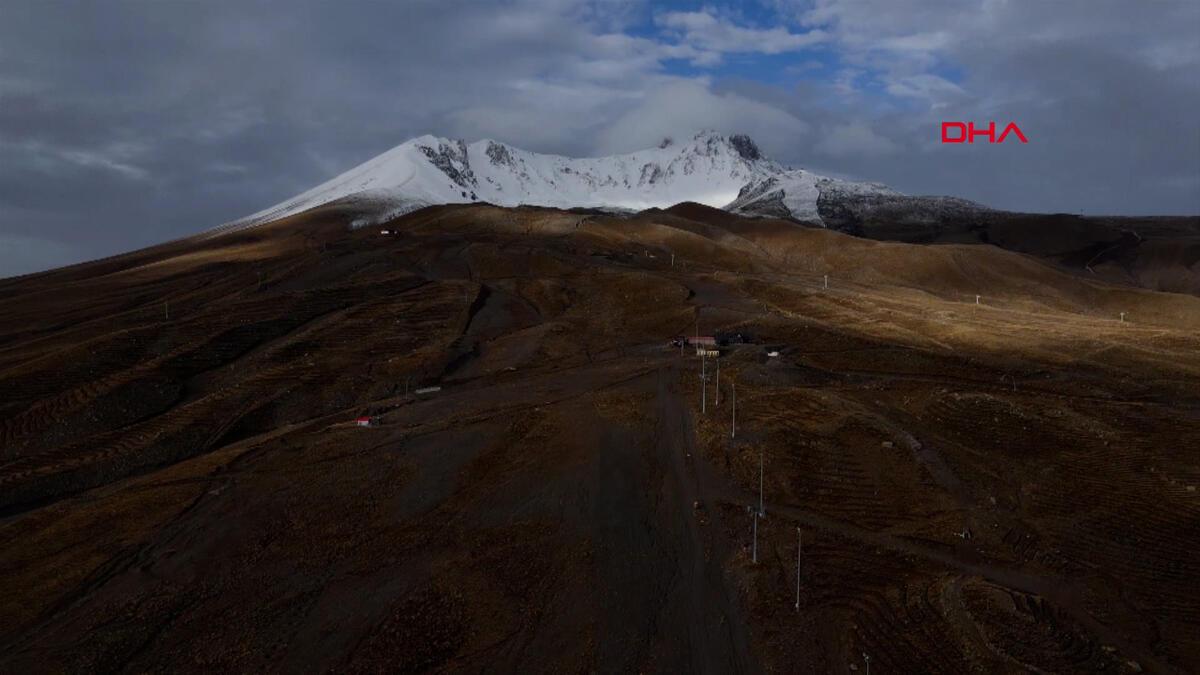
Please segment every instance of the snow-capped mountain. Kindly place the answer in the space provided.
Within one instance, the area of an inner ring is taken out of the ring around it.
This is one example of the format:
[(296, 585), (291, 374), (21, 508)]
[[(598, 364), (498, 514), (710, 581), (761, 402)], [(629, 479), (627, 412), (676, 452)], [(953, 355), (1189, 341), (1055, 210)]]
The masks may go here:
[(781, 216), (822, 224), (817, 204), (822, 193), (892, 196), (901, 194), (881, 185), (833, 179), (803, 170), (791, 170), (765, 157), (749, 137), (704, 131), (679, 144), (667, 138), (657, 147), (626, 154), (595, 158), (574, 158), (534, 153), (488, 139), (471, 143), (426, 135), (411, 140), (300, 195), (217, 229), (237, 229), (269, 222), (340, 199), (363, 205), (366, 215), (355, 222), (356, 226), (379, 222), (431, 204), (486, 202), (504, 206), (533, 205), (569, 208), (584, 207), (638, 210), (690, 201), (749, 214)]
[(787, 217), (816, 222), (824, 224), (820, 212), (820, 202), (823, 195), (838, 195), (844, 197), (885, 196), (900, 196), (900, 193), (882, 184), (855, 182), (830, 178), (799, 169), (782, 172), (748, 184), (743, 187), (734, 201), (725, 206), (726, 210), (747, 214)]

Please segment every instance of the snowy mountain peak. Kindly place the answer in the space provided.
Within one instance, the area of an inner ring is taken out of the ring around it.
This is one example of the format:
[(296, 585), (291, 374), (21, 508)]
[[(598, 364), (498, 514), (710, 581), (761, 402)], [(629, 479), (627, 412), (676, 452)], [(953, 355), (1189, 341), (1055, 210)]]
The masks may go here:
[(778, 215), (821, 223), (816, 201), (822, 189), (858, 193), (898, 194), (880, 185), (837, 180), (800, 170), (790, 171), (765, 156), (749, 136), (742, 134), (725, 135), (705, 129), (681, 144), (668, 137), (653, 148), (608, 157), (576, 158), (530, 152), (489, 138), (473, 142), (424, 135), (408, 141), (300, 195), (218, 229), (238, 229), (272, 221), (335, 201), (348, 201), (362, 206), (367, 215), (356, 224), (379, 222), (428, 205), (482, 201), (505, 206), (525, 204), (558, 207), (593, 207), (638, 210), (689, 201), (750, 213)]

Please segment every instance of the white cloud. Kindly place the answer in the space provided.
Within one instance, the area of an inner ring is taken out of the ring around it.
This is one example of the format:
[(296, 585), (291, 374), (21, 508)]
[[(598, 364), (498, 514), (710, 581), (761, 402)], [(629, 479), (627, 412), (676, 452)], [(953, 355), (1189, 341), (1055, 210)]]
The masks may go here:
[(828, 37), (822, 30), (814, 30), (802, 33), (794, 33), (781, 26), (763, 29), (743, 27), (717, 17), (708, 11), (692, 12), (667, 12), (656, 17), (656, 23), (660, 26), (674, 32), (682, 42), (707, 52), (716, 53), (752, 53), (775, 54), (800, 50), (825, 42)]
[(857, 156), (862, 157), (873, 157), (891, 154), (899, 151), (899, 146), (887, 138), (877, 133), (868, 125), (862, 122), (854, 122), (837, 125), (823, 131), (820, 138), (814, 146), (815, 150), (824, 154), (840, 158)]
[(9, 143), (0, 137), (0, 151), (15, 150), (22, 152), (29, 158), (29, 166), (51, 174), (64, 165), (77, 168), (92, 169), (110, 172), (122, 178), (137, 181), (149, 178), (150, 174), (147, 170), (132, 163), (132, 158), (147, 150), (143, 144), (119, 141), (110, 143), (98, 148), (72, 147), (60, 147), (32, 139)]
[(921, 53), (934, 52), (945, 48), (953, 43), (953, 38), (951, 34), (945, 31), (933, 31), (916, 33), (886, 38), (879, 42), (879, 47), (885, 50), (899, 52)]
[(678, 136), (703, 129), (713, 129), (725, 133), (747, 133), (765, 148), (794, 146), (798, 138), (808, 133), (808, 123), (774, 106), (733, 93), (714, 93), (705, 80), (676, 80), (663, 83), (599, 132), (595, 147), (596, 154), (610, 154), (650, 147), (666, 136)]
[(946, 79), (932, 74), (919, 74), (917, 75), (905, 76), (889, 79), (886, 85), (886, 91), (894, 96), (923, 99), (933, 101), (945, 99), (950, 95), (961, 95), (965, 93), (961, 87)]
[(97, 168), (115, 172), (126, 178), (137, 180), (142, 180), (148, 177), (149, 173), (143, 168), (124, 162), (115, 159), (98, 152), (83, 150), (60, 151), (59, 156), (67, 161), (86, 168)]

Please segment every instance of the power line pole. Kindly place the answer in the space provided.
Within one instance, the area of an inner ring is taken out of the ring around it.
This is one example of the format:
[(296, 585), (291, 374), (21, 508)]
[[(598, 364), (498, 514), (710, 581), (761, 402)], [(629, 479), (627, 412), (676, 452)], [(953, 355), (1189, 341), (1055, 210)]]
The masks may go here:
[(756, 564), (757, 562), (757, 529), (758, 513), (752, 511), (753, 521), (753, 533), (752, 556), (752, 562)]
[(706, 413), (706, 375), (705, 370), (706, 356), (702, 350), (702, 371), (701, 375), (702, 389), (702, 413)]
[(760, 488), (759, 511), (760, 516), (765, 514), (763, 498), (763, 475), (764, 451), (760, 445)]
[(802, 532), (799, 526), (797, 527), (798, 541), (798, 549), (796, 575), (796, 595), (795, 608), (798, 613), (800, 609), (801, 568), (802, 552)]
[(759, 508), (753, 512), (753, 535), (752, 562), (757, 563), (757, 521), (764, 516), (763, 501), (763, 452), (760, 447), (760, 493)]
[(717, 367), (715, 382), (715, 406), (719, 407), (719, 385), (720, 365), (720, 361), (718, 356)]
[(828, 289), (828, 275), (826, 274), (827, 275), (823, 275), (823, 285), (825, 289)]

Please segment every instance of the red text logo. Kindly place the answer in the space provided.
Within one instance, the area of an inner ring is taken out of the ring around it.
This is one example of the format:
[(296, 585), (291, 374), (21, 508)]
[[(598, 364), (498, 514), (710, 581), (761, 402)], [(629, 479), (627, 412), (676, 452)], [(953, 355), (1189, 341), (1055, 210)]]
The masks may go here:
[(1003, 143), (1010, 132), (1015, 134), (1021, 144), (1029, 141), (1015, 122), (1010, 122), (1002, 131), (997, 138), (996, 133), (996, 125), (995, 121), (989, 121), (986, 127), (978, 127), (972, 122), (943, 122), (941, 129), (941, 139), (943, 144), (950, 143), (974, 143), (977, 137), (986, 137), (988, 143)]

